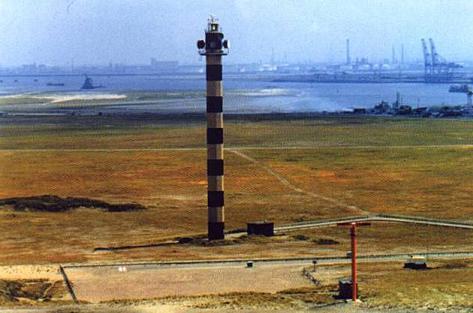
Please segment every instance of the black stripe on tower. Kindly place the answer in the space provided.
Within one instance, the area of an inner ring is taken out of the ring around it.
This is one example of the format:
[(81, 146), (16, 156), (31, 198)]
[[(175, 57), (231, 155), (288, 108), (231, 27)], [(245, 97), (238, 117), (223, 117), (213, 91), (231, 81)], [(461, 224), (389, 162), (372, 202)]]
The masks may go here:
[(208, 206), (211, 207), (223, 207), (224, 205), (224, 191), (208, 191)]
[(220, 176), (224, 175), (224, 161), (221, 159), (211, 159), (207, 160), (207, 175), (210, 176)]
[(207, 128), (207, 144), (223, 144), (223, 128)]
[(222, 79), (222, 65), (220, 64), (208, 64), (206, 67), (206, 80), (209, 81), (221, 81)]
[(223, 112), (223, 97), (221, 96), (207, 96), (207, 113), (219, 113)]
[(213, 223), (208, 223), (208, 234), (209, 240), (219, 240), (224, 239), (224, 222), (211, 222)]

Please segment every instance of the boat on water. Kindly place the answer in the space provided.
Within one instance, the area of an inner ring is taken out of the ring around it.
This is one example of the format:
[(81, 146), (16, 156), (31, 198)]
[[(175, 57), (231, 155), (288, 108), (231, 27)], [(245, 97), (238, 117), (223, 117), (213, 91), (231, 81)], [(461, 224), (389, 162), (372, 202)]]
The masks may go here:
[(91, 78), (86, 75), (85, 76), (85, 80), (81, 88), (82, 89), (87, 89), (85, 90), (93, 89), (102, 88), (105, 86), (100, 85), (94, 86), (92, 78)]
[(63, 86), (66, 84), (62, 83), (55, 83), (49, 82), (45, 85), (50, 86)]
[(449, 92), (456, 93), (466, 93), (470, 92), (471, 89), (469, 85), (465, 84), (461, 84), (463, 85), (451, 85), (449, 89)]

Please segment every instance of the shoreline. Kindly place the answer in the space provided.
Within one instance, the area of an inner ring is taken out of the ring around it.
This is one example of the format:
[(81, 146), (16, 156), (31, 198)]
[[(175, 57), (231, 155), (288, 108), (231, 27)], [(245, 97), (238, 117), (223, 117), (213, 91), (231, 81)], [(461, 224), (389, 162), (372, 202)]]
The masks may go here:
[[(171, 112), (167, 113), (163, 112), (105, 112), (88, 112), (82, 113), (71, 110), (66, 112), (62, 111), (39, 112), (0, 112), (0, 119), (27, 117), (71, 117), (78, 118), (82, 117), (113, 118), (153, 120), (200, 121), (206, 121), (206, 112)], [(249, 113), (224, 113), (225, 120), (234, 121), (242, 120), (243, 121), (276, 121), (299, 120), (310, 120), (316, 118), (344, 118), (349, 119), (366, 118), (395, 120), (428, 119), (437, 119), (434, 117), (426, 117), (415, 115), (405, 115), (383, 114), (365, 113), (359, 114), (351, 112), (289, 112), (285, 113), (279, 112), (262, 113), (253, 112)], [(471, 120), (473, 116), (449, 116), (440, 118), (443, 120), (449, 119), (458, 120)]]

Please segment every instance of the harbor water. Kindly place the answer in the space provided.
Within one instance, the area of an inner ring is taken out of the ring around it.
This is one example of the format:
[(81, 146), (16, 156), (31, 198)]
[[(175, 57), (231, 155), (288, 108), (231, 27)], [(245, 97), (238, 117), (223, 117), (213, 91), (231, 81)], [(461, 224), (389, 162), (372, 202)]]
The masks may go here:
[[(395, 102), (398, 91), (404, 103), (414, 107), (426, 107), (446, 105), (464, 105), (466, 101), (466, 94), (449, 92), (449, 84), (399, 83), (305, 83), (275, 82), (277, 77), (271, 74), (229, 74), (224, 76), (225, 100), (225, 112), (230, 113), (316, 112), (324, 112), (347, 111), (356, 108), (365, 108), (372, 107), (382, 101)], [(84, 80), (84, 76), (8, 76), (0, 77), (0, 98), (29, 95), (58, 97), (67, 96), (84, 99), (84, 106), (78, 110), (92, 110), (87, 107), (87, 99), (94, 99), (94, 95), (106, 99), (110, 94), (110, 104), (101, 106), (100, 111), (127, 112), (165, 112), (205, 112), (204, 92), (205, 88), (205, 74), (157, 75), (124, 75), (120, 76), (92, 75), (95, 84), (104, 86), (103, 88), (91, 90), (80, 90)], [(131, 92), (156, 92), (174, 95), (161, 101), (141, 101), (119, 104), (113, 103), (114, 96), (121, 99)], [(15, 111), (35, 108), (35, 103), (15, 107)], [(8, 111), (11, 106), (2, 105), (0, 111)], [(60, 110), (59, 106), (55, 109)]]

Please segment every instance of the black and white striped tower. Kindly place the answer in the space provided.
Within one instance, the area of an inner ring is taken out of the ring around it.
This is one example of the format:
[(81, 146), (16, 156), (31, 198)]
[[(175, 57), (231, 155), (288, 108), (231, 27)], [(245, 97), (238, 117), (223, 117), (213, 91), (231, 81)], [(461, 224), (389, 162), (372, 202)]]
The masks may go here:
[(228, 42), (223, 40), (224, 36), (220, 30), (218, 21), (212, 16), (208, 22), (208, 27), (205, 33), (205, 41), (200, 39), (197, 43), (199, 54), (206, 56), (206, 70), (207, 92), (206, 98), (207, 110), (207, 165), (208, 187), (208, 240), (215, 240), (224, 239), (224, 165), (223, 142), (223, 96), (222, 73), (222, 56), (228, 54)]

